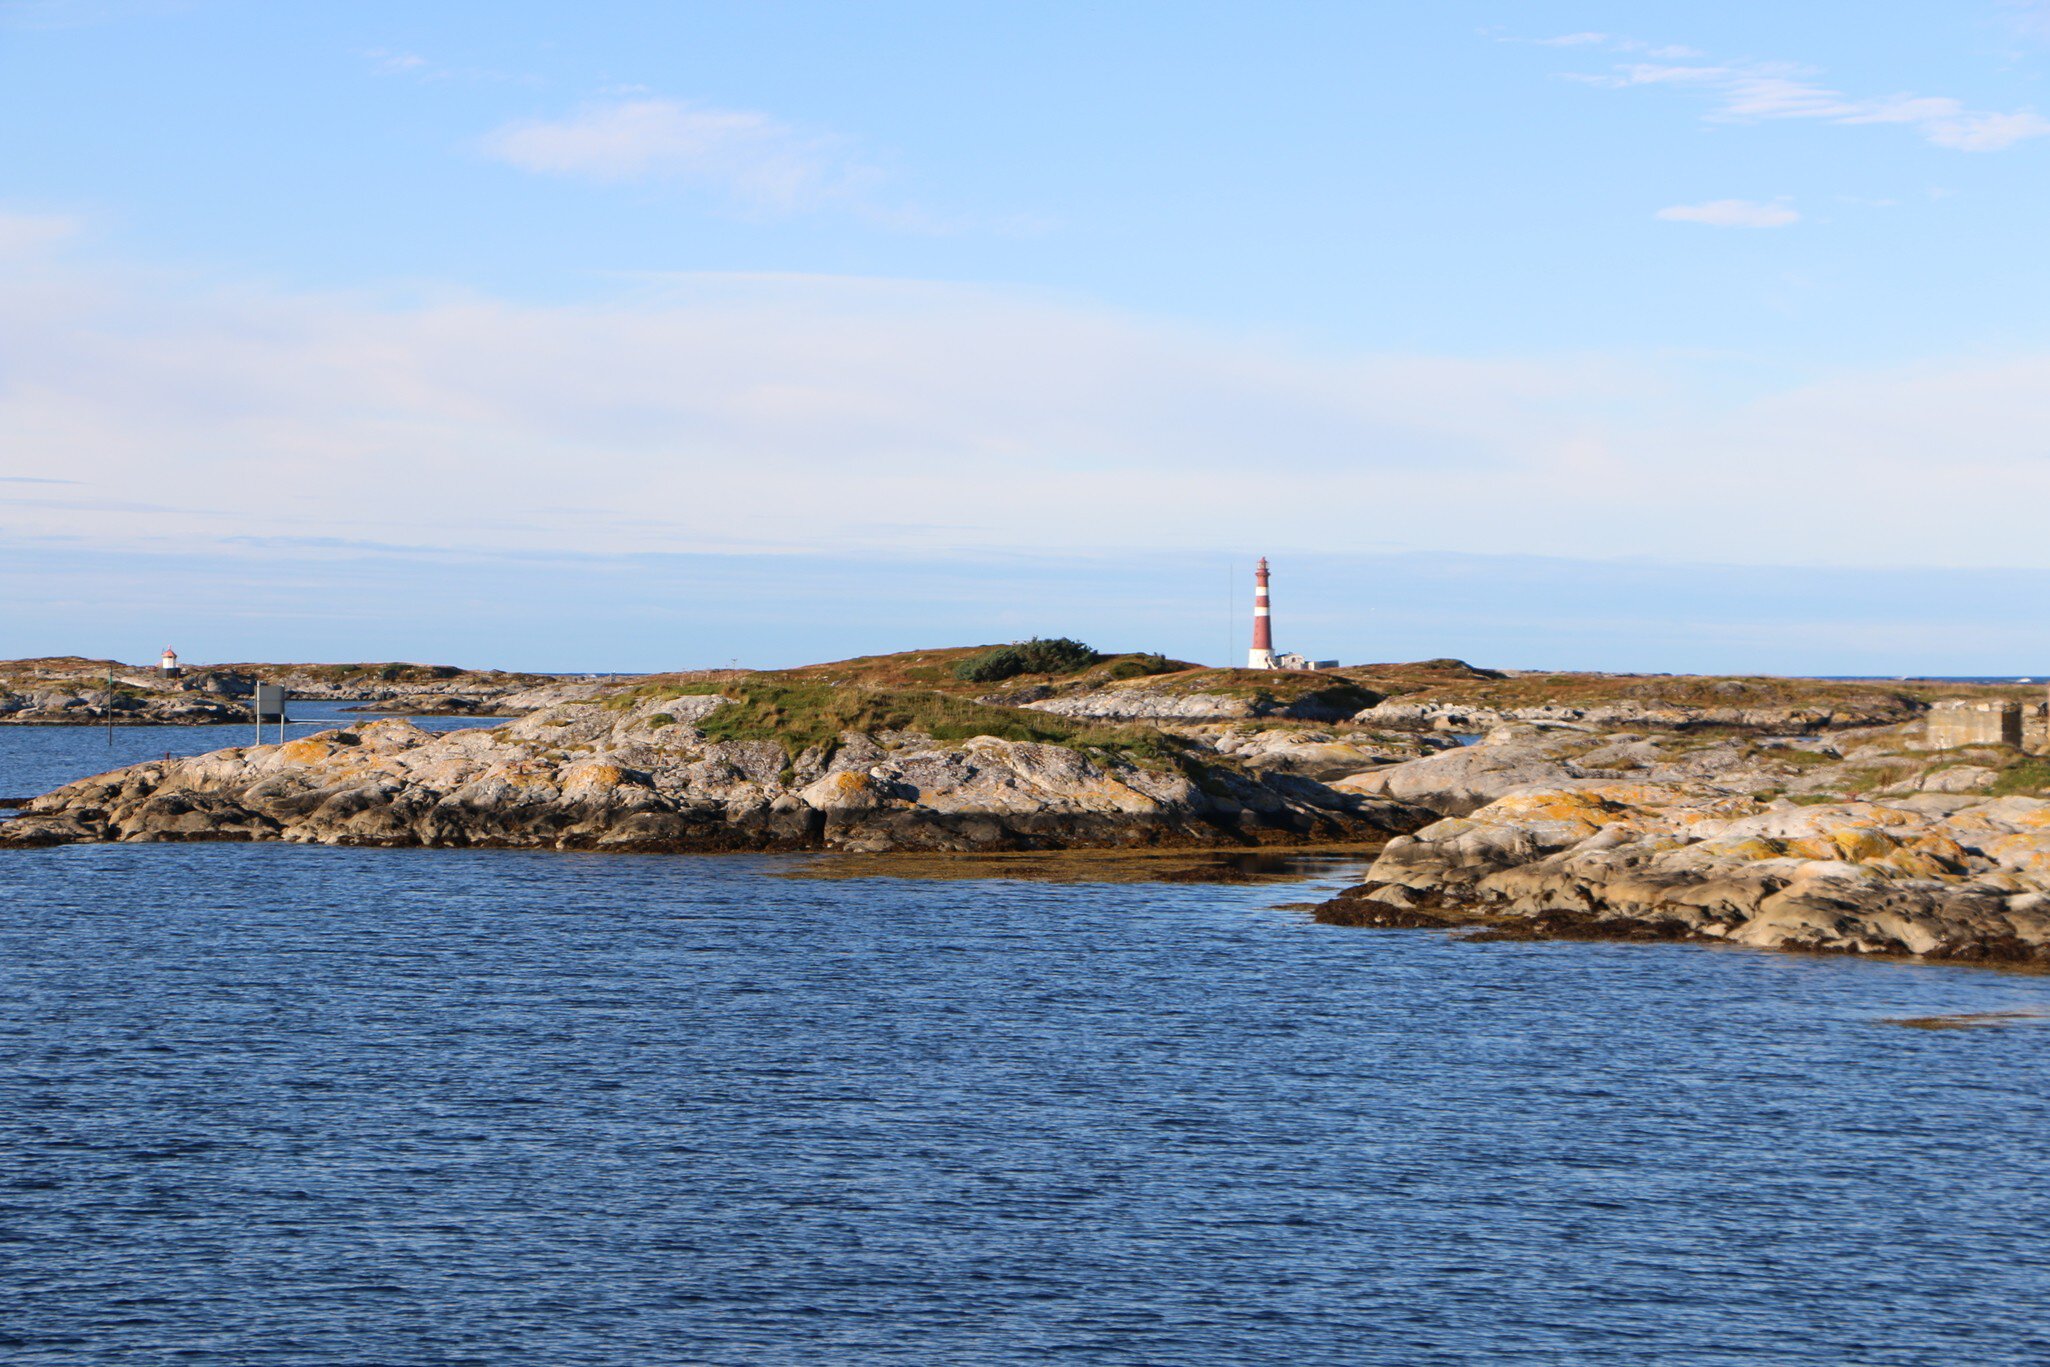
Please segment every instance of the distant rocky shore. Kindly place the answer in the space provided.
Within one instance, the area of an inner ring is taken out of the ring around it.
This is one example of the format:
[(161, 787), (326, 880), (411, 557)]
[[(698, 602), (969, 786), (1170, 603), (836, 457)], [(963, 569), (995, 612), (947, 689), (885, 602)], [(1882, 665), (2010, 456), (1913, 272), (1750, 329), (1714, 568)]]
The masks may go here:
[(556, 699), (562, 689), (584, 687), (540, 676), (417, 665), (228, 665), (166, 673), (104, 661), (64, 658), (0, 662), (0, 725), (67, 725), (113, 723), (124, 726), (247, 724), (253, 721), (252, 699), (258, 682), (283, 685), (290, 700), (358, 702), (369, 709), (414, 715), (515, 716)]

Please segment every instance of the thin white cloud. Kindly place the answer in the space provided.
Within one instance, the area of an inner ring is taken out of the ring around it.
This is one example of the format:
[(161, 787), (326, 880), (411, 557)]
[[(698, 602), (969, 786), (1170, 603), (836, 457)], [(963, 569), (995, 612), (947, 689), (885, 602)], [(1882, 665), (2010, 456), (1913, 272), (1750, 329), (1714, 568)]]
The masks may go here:
[(1496, 26), (1481, 29), (1482, 34), (1498, 42), (1556, 48), (1601, 47), (1620, 53), (1629, 53), (1660, 60), (1676, 60), (1698, 58), (1704, 55), (1699, 50), (1676, 44), (1653, 44), (1644, 41), (1597, 31), (1572, 32), (1548, 37), (1529, 38), (1509, 33)]
[(0, 210), (0, 258), (23, 255), (39, 251), (76, 235), (81, 226), (75, 218), (63, 215), (16, 213)]
[(801, 130), (760, 112), (720, 108), (663, 98), (634, 98), (590, 104), (564, 118), (523, 120), (505, 125), (483, 139), (487, 155), (525, 171), (608, 182), (667, 181), (717, 193), (750, 210), (786, 213), (864, 205), (880, 174), (857, 157), (843, 138)]
[[(1924, 564), (2050, 563), (2034, 523), (2050, 491), (2050, 353), (1861, 372), (1745, 404), (1684, 358), (1578, 355), (1483, 359), (1340, 352), (1182, 326), (1030, 294), (910, 281), (684, 275), (569, 307), (460, 295), (398, 304), (235, 283), (211, 289), (57, 256), (50, 267), (0, 276), (0, 477), (90, 479), (86, 490), (9, 505), (7, 533), (101, 545), (203, 546), (227, 536), (323, 537), (481, 550), (630, 553), (714, 547), (1081, 553), (1112, 545), (1140, 551), (1244, 545), (1250, 496), (1300, 550), (1355, 548), (1373, 509), (1458, 507), (1458, 515), (1404, 523), (1417, 549), (1860, 564), (1876, 542), (1912, 544)], [(2003, 495), (1958, 518), (1930, 518), (1925, 474), (1944, 461)], [(1759, 499), (1759, 488), (1831, 488), (1831, 519), (1800, 499)], [(1688, 516), (1673, 516), (1674, 481), (1687, 484)]]
[[(85, 472), (124, 508), (43, 502), (9, 512), (10, 533), (129, 542), (262, 534), (599, 552), (708, 546), (1083, 549), (1115, 544), (1198, 545), (1241, 537), (1247, 464), (1285, 455), (1277, 477), (1315, 483), (1317, 500), (1287, 513), (1298, 544), (1351, 545), (1361, 508), (1429, 503), (1446, 475), (1470, 477), (1517, 519), (1590, 456), (1587, 416), (1636, 402), (1648, 385), (1633, 360), (1510, 360), (1323, 354), (1010, 292), (891, 280), (694, 276), (652, 283), (613, 301), (551, 308), (468, 296), (403, 306), (237, 285), (195, 295), (187, 282), (140, 279), (95, 265), (1, 280), (0, 475), (34, 478)], [(191, 508), (191, 488), (207, 488), (209, 508)]]
[(2050, 0), (2005, 0), (2005, 6), (2016, 31), (2025, 37), (2041, 40), (2050, 40)]
[(415, 51), (372, 48), (361, 51), (359, 55), (371, 63), (372, 72), (379, 76), (405, 78), (424, 83), (462, 82), (485, 83), (512, 83), (532, 86), (544, 84), (538, 77), (488, 68), (453, 66), (434, 61)]
[(380, 74), (395, 75), (420, 73), (430, 69), (430, 62), (418, 53), (394, 51), (383, 49), (368, 49), (361, 54), (373, 63), (374, 70)]
[[(1688, 91), (1708, 101), (1710, 121), (1736, 123), (1782, 120), (1813, 120), (1842, 126), (1897, 125), (1910, 129), (1935, 146), (1964, 151), (1983, 152), (2003, 150), (2029, 140), (2050, 135), (2050, 120), (2029, 109), (2006, 111), (1975, 109), (1955, 97), (1902, 94), (1858, 98), (1815, 81), (1813, 69), (1787, 63), (1636, 60), (1617, 63), (1608, 73), (1573, 73), (1572, 79), (1609, 88), (1655, 87)], [(1611, 40), (1607, 46), (1619, 53), (1647, 52), (1644, 45), (1626, 40)], [(1655, 56), (1671, 49), (1654, 49), (1646, 54)]]
[(1654, 215), (1660, 220), (1691, 223), (1717, 227), (1756, 228), (1784, 227), (1800, 221), (1801, 215), (1788, 205), (1778, 202), (1762, 202), (1738, 199), (1723, 199), (1688, 205), (1676, 205), (1661, 209)]

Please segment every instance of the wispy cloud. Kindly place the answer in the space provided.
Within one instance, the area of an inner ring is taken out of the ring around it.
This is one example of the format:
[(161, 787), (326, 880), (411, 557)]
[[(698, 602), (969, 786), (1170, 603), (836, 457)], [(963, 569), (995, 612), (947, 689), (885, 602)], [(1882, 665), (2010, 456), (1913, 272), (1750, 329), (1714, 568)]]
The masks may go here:
[(1535, 38), (1513, 34), (1496, 26), (1481, 30), (1484, 35), (1498, 42), (1556, 48), (1598, 47), (1660, 60), (1675, 60), (1697, 58), (1704, 55), (1696, 49), (1676, 44), (1658, 44), (1598, 31), (1581, 31)]
[(2025, 37), (2042, 40), (2050, 40), (2050, 0), (2005, 0), (2004, 6), (2016, 31)]
[(426, 58), (417, 53), (395, 51), (380, 48), (365, 50), (362, 55), (373, 64), (373, 68), (377, 73), (389, 75), (416, 74), (429, 70), (431, 65)]
[[(1407, 523), (1401, 534), (1423, 550), (1486, 543), (1509, 551), (1865, 562), (1875, 529), (1908, 530), (1925, 563), (2050, 563), (2031, 522), (2050, 490), (2039, 434), (2050, 429), (2050, 352), (1893, 371), (1845, 370), (1821, 384), (1746, 403), (1683, 360), (1626, 354), (1475, 358), (1358, 353), (1171, 323), (1072, 300), (924, 282), (776, 276), (670, 277), (571, 307), (461, 295), (389, 303), (233, 282), (216, 288), (59, 257), (49, 269), (0, 276), (0, 475), (81, 478), (124, 499), (122, 508), (12, 484), (8, 536), (79, 537), (82, 544), (204, 544), (250, 534), (611, 554), (713, 547), (1073, 552), (1110, 545), (1183, 550), (1244, 544), (1246, 465), (1274, 452), (1269, 480), (1319, 494), (1291, 505), (1283, 534), (1298, 549), (1356, 546), (1360, 506), (1435, 506), (1451, 479), (1472, 490), (1457, 521)], [(1977, 482), (2006, 492), (1967, 518), (1930, 521), (1919, 475), (1936, 455), (1962, 462)], [(1759, 500), (1757, 488), (1798, 486), (1839, 489), (1842, 516), (1819, 523), (1801, 501)], [(1663, 494), (1678, 470), (1719, 472), (1690, 491), (1690, 517), (1675, 522)]]
[(76, 235), (80, 226), (76, 219), (65, 215), (14, 213), (0, 210), (0, 257), (27, 254)]
[(847, 140), (832, 134), (802, 130), (758, 111), (726, 109), (672, 99), (649, 97), (592, 103), (563, 118), (522, 120), (502, 126), (483, 139), (487, 155), (525, 171), (608, 182), (663, 181), (712, 192), (754, 212), (795, 213), (831, 207), (865, 207), (882, 174), (857, 155)]
[(489, 68), (451, 65), (435, 61), (416, 51), (382, 48), (364, 49), (359, 55), (371, 64), (371, 71), (378, 76), (409, 78), (419, 82), (452, 82), (513, 83), (534, 86), (544, 84), (538, 77)]
[(1610, 39), (1604, 44), (1619, 55), (1644, 53), (1656, 59), (1621, 61), (1606, 73), (1574, 73), (1572, 79), (1613, 89), (1655, 87), (1686, 92), (1708, 101), (1711, 122), (1742, 123), (1782, 120), (1812, 120), (1841, 126), (1896, 125), (1911, 129), (1932, 145), (1961, 151), (1995, 152), (2050, 133), (2050, 120), (2029, 109), (2006, 111), (1975, 109), (1958, 98), (1900, 93), (1878, 96), (1854, 96), (1819, 82), (1815, 69), (1791, 63), (1752, 61), (1726, 62), (1665, 60), (1658, 55), (1664, 51), (1626, 40)]
[[(1221, 544), (1240, 534), (1247, 453), (1287, 450), (1287, 478), (1317, 482), (1318, 507), (1291, 518), (1298, 543), (1351, 544), (1361, 498), (1418, 499), (1449, 471), (1488, 471), (1491, 495), (1521, 518), (1559, 480), (1558, 459), (1582, 460), (1589, 415), (1636, 403), (1648, 385), (1634, 360), (1487, 360), (1320, 352), (1020, 293), (912, 281), (696, 275), (645, 283), (614, 298), (555, 308), (464, 295), (396, 305), (230, 284), (215, 292), (84, 263), (0, 281), (0, 474), (30, 478), (86, 471), (133, 507), (75, 506), (33, 486), (3, 486), (35, 499), (8, 512), (9, 534), (124, 540), (262, 534), (601, 551), (709, 546), (1081, 547), (1111, 544)], [(178, 508), (203, 484), (217, 509)], [(1153, 510), (1136, 532), (1131, 507)]]
[(1762, 202), (1738, 199), (1723, 199), (1688, 205), (1676, 205), (1661, 209), (1654, 215), (1660, 220), (1692, 223), (1717, 227), (1762, 228), (1784, 227), (1799, 221), (1802, 215), (1782, 202)]

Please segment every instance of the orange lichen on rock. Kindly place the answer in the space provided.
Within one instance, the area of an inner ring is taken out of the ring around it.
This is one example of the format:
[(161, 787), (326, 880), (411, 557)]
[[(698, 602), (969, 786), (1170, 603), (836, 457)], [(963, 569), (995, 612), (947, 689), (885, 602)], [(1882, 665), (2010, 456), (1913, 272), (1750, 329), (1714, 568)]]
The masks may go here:
[(1829, 834), (1844, 861), (1857, 863), (1878, 859), (1894, 851), (1897, 843), (1879, 829), (1852, 825), (1834, 828)]

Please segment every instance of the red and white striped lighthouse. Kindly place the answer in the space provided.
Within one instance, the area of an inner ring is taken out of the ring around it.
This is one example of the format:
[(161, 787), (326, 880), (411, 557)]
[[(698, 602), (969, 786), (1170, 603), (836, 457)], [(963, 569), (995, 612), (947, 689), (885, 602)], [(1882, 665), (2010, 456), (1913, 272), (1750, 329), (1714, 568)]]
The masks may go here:
[(1252, 643), (1247, 668), (1271, 670), (1278, 668), (1272, 641), (1268, 562), (1263, 556), (1257, 563)]

